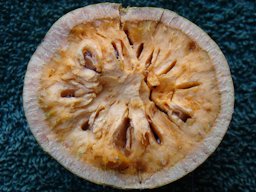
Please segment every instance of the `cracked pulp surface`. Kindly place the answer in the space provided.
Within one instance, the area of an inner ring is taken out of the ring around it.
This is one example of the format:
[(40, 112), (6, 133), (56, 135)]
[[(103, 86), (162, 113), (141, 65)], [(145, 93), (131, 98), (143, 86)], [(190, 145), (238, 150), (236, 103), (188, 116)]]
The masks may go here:
[(52, 130), (52, 136), (62, 143), (70, 153), (85, 162), (102, 169), (113, 170), (126, 174), (142, 174), (147, 175), (172, 166), (196, 148), (197, 144), (211, 131), (220, 109), (220, 94), (215, 75), (215, 70), (207, 53), (203, 50), (192, 40), (182, 32), (176, 29), (169, 28), (160, 22), (150, 21), (127, 21), (121, 22), (117, 19), (103, 19), (92, 22), (78, 25), (73, 28), (68, 38), (68, 44), (57, 52), (49, 63), (45, 64), (41, 79), (41, 86), (38, 93), (39, 103), (45, 114), (46, 121)]

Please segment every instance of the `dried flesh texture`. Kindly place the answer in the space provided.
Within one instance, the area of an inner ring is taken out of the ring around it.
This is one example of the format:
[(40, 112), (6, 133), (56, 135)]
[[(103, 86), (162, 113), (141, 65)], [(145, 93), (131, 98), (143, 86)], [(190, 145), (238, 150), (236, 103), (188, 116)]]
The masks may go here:
[(211, 131), (220, 108), (220, 96), (215, 75), (215, 70), (207, 53), (203, 50), (192, 40), (179, 30), (170, 28), (161, 23), (153, 21), (127, 21), (120, 24), (119, 20), (106, 19), (78, 25), (72, 29), (68, 38), (68, 44), (57, 52), (49, 63), (45, 65), (41, 78), (41, 86), (38, 93), (39, 103), (45, 114), (46, 120), (55, 137), (74, 155), (86, 162), (102, 169), (118, 171), (125, 174), (136, 174), (146, 177), (161, 169), (171, 167), (193, 150), (200, 141)]

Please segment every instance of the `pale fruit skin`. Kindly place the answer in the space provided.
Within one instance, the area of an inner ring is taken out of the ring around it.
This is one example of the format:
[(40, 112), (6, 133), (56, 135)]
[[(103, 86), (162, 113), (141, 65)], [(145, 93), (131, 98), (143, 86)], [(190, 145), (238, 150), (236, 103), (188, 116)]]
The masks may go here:
[(221, 96), (221, 107), (220, 112), (216, 120), (211, 132), (207, 135), (196, 149), (172, 167), (155, 173), (151, 177), (139, 183), (138, 177), (131, 175), (124, 175), (117, 172), (111, 171), (106, 172), (88, 164), (85, 164), (77, 159), (71, 157), (64, 147), (53, 138), (47, 136), (51, 131), (44, 120), (44, 116), (43, 112), (38, 105), (37, 96), (35, 89), (40, 86), (40, 73), (45, 63), (49, 61), (58, 48), (65, 45), (67, 40), (66, 38), (72, 28), (76, 25), (86, 21), (87, 22), (103, 18), (116, 18), (120, 17), (120, 4), (115, 4), (108, 3), (92, 5), (72, 11), (61, 18), (55, 23), (47, 34), (44, 40), (32, 57), (29, 63), (25, 79), (23, 95), (23, 99), (25, 112), (27, 118), (32, 132), (37, 140), (44, 150), (52, 156), (66, 168), (78, 176), (99, 184), (110, 185), (115, 187), (128, 189), (131, 188), (154, 188), (174, 181), (192, 171), (206, 160), (206, 159), (216, 148), (221, 141), (228, 127), (233, 112), (234, 100), (234, 94), (233, 85), (228, 65), (222, 53), (218, 47), (210, 37), (198, 27), (187, 20), (179, 16), (175, 13), (167, 10), (155, 8), (129, 8), (121, 12), (121, 21), (134, 20), (138, 21), (143, 20), (150, 20), (157, 21), (161, 18), (161, 22), (170, 27), (177, 28), (183, 32), (196, 42), (200, 47), (208, 53), (213, 63), (216, 73), (219, 89)]

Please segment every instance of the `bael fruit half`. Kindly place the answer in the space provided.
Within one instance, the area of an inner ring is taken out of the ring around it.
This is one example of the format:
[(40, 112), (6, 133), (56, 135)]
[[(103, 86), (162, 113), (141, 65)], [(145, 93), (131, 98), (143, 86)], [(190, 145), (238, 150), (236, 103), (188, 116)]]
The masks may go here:
[(173, 12), (167, 10), (155, 8), (123, 8), (118, 4), (107, 3), (87, 6), (73, 11), (60, 18), (51, 28), (29, 62), (25, 79), (23, 97), (25, 113), (32, 132), (43, 149), (74, 174), (96, 183), (110, 185), (121, 188), (152, 188), (172, 182), (192, 171), (204, 161), (216, 148), (222, 139), (227, 129), (232, 116), (234, 99), (233, 86), (229, 68), (224, 56), (218, 47), (208, 35), (195, 25)]

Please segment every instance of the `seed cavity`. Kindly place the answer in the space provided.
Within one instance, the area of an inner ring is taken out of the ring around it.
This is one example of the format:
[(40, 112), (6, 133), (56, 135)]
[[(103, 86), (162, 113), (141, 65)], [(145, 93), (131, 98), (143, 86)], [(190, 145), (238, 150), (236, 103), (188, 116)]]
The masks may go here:
[(174, 60), (174, 61), (170, 63), (167, 65), (166, 66), (160, 73), (161, 74), (166, 74), (171, 71), (176, 64), (177, 62), (177, 60)]
[(137, 52), (136, 50), (136, 55), (138, 59), (139, 59), (144, 48), (144, 43), (141, 43), (138, 47)]
[(132, 138), (133, 134), (132, 136), (133, 131), (133, 127), (129, 126), (127, 129), (126, 134), (126, 145), (125, 146), (126, 150), (130, 151), (132, 147)]
[(125, 33), (130, 45), (133, 45), (133, 43), (129, 35), (129, 31), (127, 29), (123, 31), (125, 32), (123, 33)]
[(74, 89), (67, 89), (62, 91), (61, 90), (60, 96), (66, 98), (76, 97), (75, 96), (75, 94), (76, 90)]
[(123, 120), (123, 121), (117, 132), (114, 135), (114, 141), (116, 146), (122, 149), (128, 148), (127, 149), (131, 148), (132, 142), (132, 132), (133, 128), (131, 124), (131, 119), (127, 117), (126, 116)]
[(153, 56), (154, 50), (152, 50), (152, 51), (149, 55), (145, 63), (146, 64), (146, 68), (148, 68), (152, 63)]
[(172, 115), (176, 116), (184, 122), (188, 121), (186, 120), (192, 117), (191, 116), (190, 114), (189, 114), (181, 108), (177, 109), (179, 108), (177, 108), (172, 111)]
[(83, 51), (84, 61), (84, 67), (85, 67), (91, 70), (96, 71), (96, 67), (94, 66), (93, 57), (91, 52), (87, 50), (85, 50)]
[(188, 89), (199, 86), (201, 83), (199, 82), (186, 82), (184, 83), (183, 83), (176, 85), (176, 88), (179, 89)]
[(118, 60), (120, 57), (120, 56), (119, 52), (117, 48), (117, 46), (115, 42), (113, 42), (111, 43), (114, 49), (115, 56)]
[(105, 39), (107, 39), (107, 37), (100, 33), (96, 32), (96, 36), (97, 35)]
[(105, 110), (105, 106), (98, 106), (98, 107), (95, 112), (90, 115), (89, 121), (89, 125), (91, 125), (92, 126), (95, 122), (99, 116), (101, 112), (103, 112)]
[(156, 126), (152, 121), (150, 117), (146, 117), (148, 118), (149, 125), (152, 135), (154, 138), (157, 144), (158, 142), (159, 146), (162, 142), (160, 131), (158, 130)]
[(89, 129), (89, 122), (90, 121), (86, 120), (82, 123), (81, 128), (84, 132), (85, 131)]

